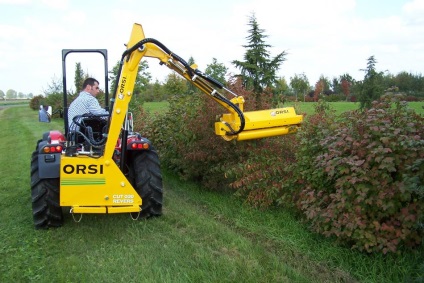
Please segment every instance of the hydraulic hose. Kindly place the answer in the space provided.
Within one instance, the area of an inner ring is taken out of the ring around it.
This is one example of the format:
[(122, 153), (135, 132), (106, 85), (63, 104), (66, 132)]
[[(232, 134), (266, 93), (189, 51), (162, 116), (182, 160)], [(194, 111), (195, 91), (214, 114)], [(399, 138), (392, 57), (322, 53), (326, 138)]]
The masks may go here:
[(218, 96), (213, 96), (217, 99), (223, 102), (233, 109), (238, 115), (240, 119), (240, 127), (237, 131), (233, 132), (235, 131), (229, 126), (231, 125), (227, 125), (232, 132), (229, 133), (229, 135), (236, 135), (240, 133), (244, 130), (245, 124), (245, 120), (243, 112), (239, 109), (236, 105), (226, 98), (220, 95)]
[(194, 71), (186, 61), (176, 54), (174, 53), (163, 44), (157, 40), (152, 38), (145, 38), (137, 43), (132, 47), (128, 49), (123, 53), (122, 58), (130, 54), (139, 48), (141, 48), (144, 44), (148, 43), (152, 43), (156, 45), (161, 48), (164, 52), (168, 54), (181, 63), (187, 70), (191, 79), (193, 76)]
[[(125, 57), (131, 55), (133, 52), (147, 43), (152, 43), (156, 45), (162, 49), (166, 53), (176, 60), (180, 62), (186, 69), (190, 78), (193, 78), (193, 73), (194, 73), (207, 81), (211, 84), (220, 89), (223, 89), (224, 87), (221, 83), (214, 79), (204, 74), (198, 70), (193, 70), (187, 62), (179, 56), (173, 52), (158, 40), (151, 38), (145, 38), (137, 43), (133, 46), (126, 50), (122, 55), (120, 67), (117, 77), (118, 80), (121, 73), (123, 61), (124, 61)], [(229, 100), (223, 96), (219, 94), (220, 95), (214, 95), (214, 99), (215, 98), (226, 104), (235, 111), (238, 115), (240, 119), (240, 127), (236, 132), (228, 125), (227, 125), (232, 132), (229, 133), (229, 135), (236, 135), (243, 131), (245, 126), (245, 120), (243, 112), (233, 103)], [(118, 82), (115, 84), (114, 95), (116, 95), (117, 88)]]

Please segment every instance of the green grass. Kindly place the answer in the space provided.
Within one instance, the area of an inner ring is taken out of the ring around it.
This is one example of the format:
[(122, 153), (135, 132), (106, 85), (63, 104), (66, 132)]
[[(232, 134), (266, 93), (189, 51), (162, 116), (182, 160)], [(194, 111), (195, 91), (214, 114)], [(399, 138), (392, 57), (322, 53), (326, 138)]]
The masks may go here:
[(422, 102), (409, 102), (408, 104), (410, 108), (414, 110), (419, 114), (424, 115), (424, 101), (420, 101)]
[(145, 102), (143, 105), (144, 109), (151, 113), (158, 112), (163, 112), (167, 110), (169, 106), (169, 103), (166, 101), (162, 101), (160, 102)]
[[(335, 110), (335, 114), (339, 115), (340, 114), (347, 111), (355, 110), (359, 108), (359, 103), (347, 102), (330, 102), (329, 104), (331, 108)], [(313, 102), (299, 102), (295, 103), (291, 103), (284, 106), (294, 106), (296, 110), (297, 113), (302, 114), (306, 114), (310, 115), (314, 113), (315, 111), (315, 107), (317, 103)]]
[[(334, 109), (336, 114), (340, 114), (344, 112), (358, 109), (360, 104), (357, 101), (356, 103), (352, 102), (329, 102), (330, 106)], [(280, 107), (295, 106), (297, 113), (305, 113), (310, 115), (314, 113), (316, 103), (312, 102), (299, 102), (295, 103), (288, 103)], [(169, 106), (169, 103), (165, 101), (161, 102), (148, 102), (144, 103), (144, 107), (147, 111), (152, 112), (162, 112), (167, 110)], [(419, 114), (424, 115), (424, 101), (419, 102), (408, 102), (409, 107), (415, 111)]]
[(38, 123), (38, 113), (25, 107), (14, 107), (0, 111), (1, 150), (0, 161), (0, 193), (2, 197), (0, 204), (0, 282), (214, 282), (400, 282), (417, 275), (419, 263), (424, 262), (423, 249), (404, 255), (367, 255), (336, 245), (334, 241), (312, 233), (290, 213), (281, 209), (261, 211), (249, 208), (231, 195), (206, 191), (194, 184), (181, 181), (169, 172), (163, 172), (165, 190), (164, 216), (146, 221), (133, 221), (128, 214), (108, 215), (84, 215), (80, 223), (75, 223), (70, 214), (65, 214), (65, 224), (62, 228), (38, 231), (33, 228), (30, 192), (30, 156), (43, 132), (62, 128), (62, 120), (54, 120), (51, 124)]
[(4, 106), (10, 106), (23, 105), (27, 105), (28, 107), (30, 100), (26, 99), (14, 99), (10, 100), (0, 100), (0, 109)]
[[(338, 115), (344, 112), (359, 109), (360, 103), (358, 102), (329, 102), (330, 107), (336, 112), (334, 113)], [(318, 103), (312, 102), (299, 102), (295, 103), (289, 103), (283, 106), (295, 106), (297, 113), (305, 113), (309, 115), (313, 114), (315, 110), (315, 105)], [(424, 115), (424, 101), (422, 102), (408, 102), (408, 106), (419, 114)]]

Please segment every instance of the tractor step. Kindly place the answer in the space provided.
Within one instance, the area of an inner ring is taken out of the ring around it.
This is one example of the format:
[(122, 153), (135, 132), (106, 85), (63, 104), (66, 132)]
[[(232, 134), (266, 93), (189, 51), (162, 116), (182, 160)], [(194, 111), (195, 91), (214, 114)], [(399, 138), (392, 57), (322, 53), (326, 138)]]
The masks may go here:
[(73, 206), (70, 211), (72, 213), (82, 213), (80, 214), (87, 213), (95, 214), (118, 213), (127, 213), (136, 212), (136, 213), (140, 212), (140, 206), (138, 205), (135, 205), (131, 206), (94, 206)]

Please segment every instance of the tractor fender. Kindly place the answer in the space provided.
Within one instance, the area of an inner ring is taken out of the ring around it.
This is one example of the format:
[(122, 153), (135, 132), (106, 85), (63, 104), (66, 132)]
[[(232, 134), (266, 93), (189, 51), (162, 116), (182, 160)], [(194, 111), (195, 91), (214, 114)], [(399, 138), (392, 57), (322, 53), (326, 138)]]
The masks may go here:
[(39, 178), (41, 179), (56, 178), (60, 178), (60, 165), (61, 153), (51, 153), (45, 154), (42, 150), (45, 145), (50, 144), (51, 138), (49, 133), (43, 133), (43, 140), (39, 142), (37, 149), (38, 154), (38, 158)]

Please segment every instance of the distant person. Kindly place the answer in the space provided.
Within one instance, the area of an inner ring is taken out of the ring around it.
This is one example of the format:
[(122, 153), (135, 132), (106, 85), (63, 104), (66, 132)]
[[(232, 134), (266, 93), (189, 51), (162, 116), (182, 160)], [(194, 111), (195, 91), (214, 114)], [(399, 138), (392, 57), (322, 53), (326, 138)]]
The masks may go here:
[(41, 122), (45, 122), (49, 123), (51, 119), (50, 114), (48, 112), (48, 106), (42, 106), (41, 104), (39, 112), (39, 121)]
[(92, 78), (87, 78), (83, 83), (83, 90), (80, 92), (78, 97), (70, 104), (68, 111), (68, 118), (69, 130), (75, 130), (79, 128), (74, 124), (73, 119), (76, 116), (85, 114), (89, 113), (95, 115), (105, 115), (110, 114), (106, 110), (102, 108), (96, 98), (99, 92), (99, 83), (96, 79)]

